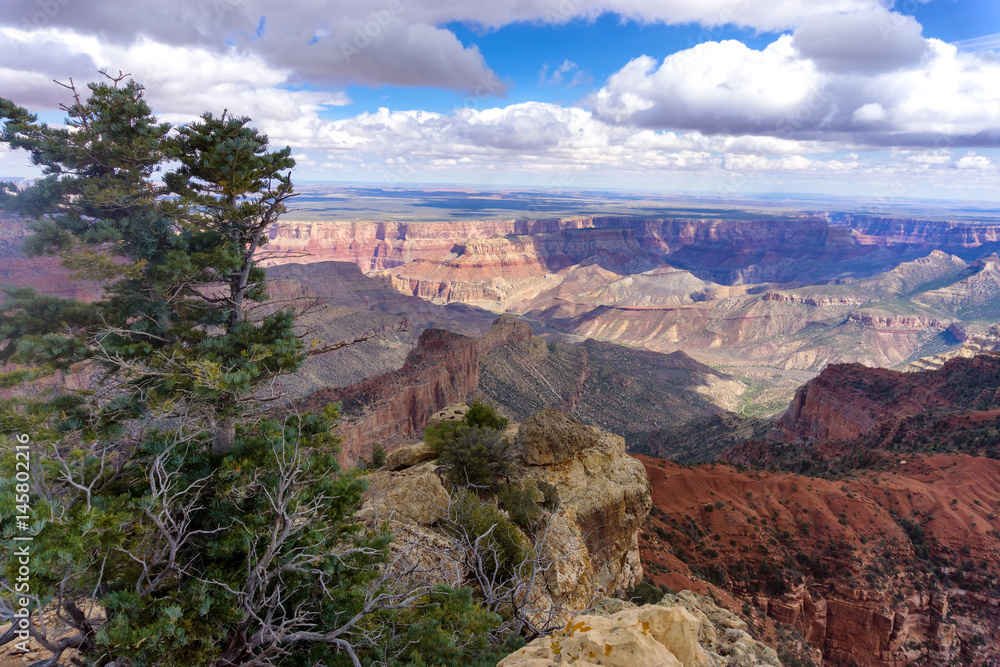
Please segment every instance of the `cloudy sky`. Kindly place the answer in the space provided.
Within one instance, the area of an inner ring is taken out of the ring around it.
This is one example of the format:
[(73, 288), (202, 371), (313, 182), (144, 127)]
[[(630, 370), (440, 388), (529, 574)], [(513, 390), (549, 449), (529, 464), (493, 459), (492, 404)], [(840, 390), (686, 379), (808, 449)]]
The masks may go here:
[[(129, 72), (147, 87), (147, 97), (163, 119), (180, 124), (207, 110), (249, 115), (277, 146), (291, 145), (298, 159), (297, 180), (362, 181), (378, 184), (433, 183), (631, 188), (668, 193), (811, 192), (885, 198), (1000, 199), (1000, 2), (990, 0), (552, 0), (5, 0), (0, 23), (0, 93), (58, 123), (66, 92), (51, 80), (94, 81), (100, 68)], [(24, 156), (0, 152), (0, 175), (30, 174)]]

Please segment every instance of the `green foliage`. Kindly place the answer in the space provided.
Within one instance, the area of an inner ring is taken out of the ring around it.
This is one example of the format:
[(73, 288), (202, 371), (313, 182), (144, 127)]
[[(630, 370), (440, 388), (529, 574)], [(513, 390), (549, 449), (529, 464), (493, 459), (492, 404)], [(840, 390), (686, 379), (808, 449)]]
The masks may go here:
[(466, 428), (467, 426), (464, 421), (444, 421), (429, 425), (425, 428), (424, 435), (424, 441), (434, 452), (439, 454), (447, 444), (455, 438), (458, 431)]
[(640, 606), (647, 604), (656, 604), (661, 601), (665, 594), (664, 590), (656, 585), (646, 577), (645, 577), (626, 592), (626, 599)]
[(378, 469), (385, 466), (386, 462), (386, 451), (383, 445), (376, 443), (373, 447), (372, 457), (370, 463), (371, 470)]
[[(30, 582), (42, 605), (54, 604), (71, 626), (87, 665), (351, 665), (350, 651), (369, 664), (385, 654), (385, 630), (403, 628), (403, 637), (393, 644), (413, 664), (467, 664), (488, 653), (496, 616), (482, 609), (467, 590), (435, 589), (411, 604), (389, 582), (390, 534), (365, 529), (353, 519), (365, 482), (361, 473), (340, 471), (332, 432), (337, 409), (277, 421), (258, 414), (257, 391), (301, 365), (304, 355), (292, 311), (266, 307), (265, 271), (256, 264), (266, 233), (292, 195), (290, 149), (268, 152), (268, 140), (241, 117), (206, 115), (179, 129), (157, 121), (143, 98), (143, 87), (123, 76), (90, 86), (86, 100), (74, 88), (66, 127), (51, 127), (9, 100), (0, 98), (1, 141), (26, 152), (45, 175), (27, 190), (0, 183), (0, 206), (31, 221), (30, 254), (61, 255), (72, 272), (102, 281), (104, 298), (91, 304), (39, 295), (30, 289), (7, 289), (0, 314), (0, 362), (22, 365), (0, 377), (5, 388), (87, 362), (99, 371), (93, 391), (21, 394), (0, 404), (0, 435), (30, 434), (33, 469), (29, 497), (15, 482), (16, 459), (10, 449), (0, 456), (0, 583), (6, 591), (17, 572), (16, 517), (27, 503), (34, 515)], [(493, 505), (467, 493), (458, 526), (482, 537), (493, 568), (512, 573), (528, 552), (515, 525)], [(454, 444), (448, 459), (480, 481), (505, 475), (504, 444), (490, 431), (463, 424), (441, 441)], [(77, 604), (103, 606), (107, 617), (92, 629)]]
[(470, 426), (462, 424), (452, 430), (447, 437), (441, 437), (428, 444), (438, 453), (439, 463), (445, 467), (449, 481), (456, 486), (486, 489), (491, 487), (500, 479), (509, 475), (513, 469), (511, 462), (511, 444), (503, 437), (501, 432), (493, 429)]
[(511, 520), (523, 530), (532, 534), (538, 526), (541, 518), (545, 496), (536, 486), (532, 480), (525, 480), (523, 484), (513, 483), (502, 483), (495, 486), (496, 497), (500, 506), (508, 512)]
[(510, 652), (496, 653), (487, 636), (500, 623), (500, 617), (481, 608), (474, 599), (471, 588), (455, 589), (441, 584), (412, 607), (402, 610), (394, 620), (402, 627), (402, 632), (389, 644), (380, 646), (379, 657), (401, 654), (402, 664), (414, 667), (429, 665), (444, 667), (463, 667), (473, 660), (489, 659), (492, 666)]
[(508, 579), (514, 577), (518, 568), (528, 556), (530, 550), (525, 543), (523, 535), (513, 521), (505, 516), (493, 502), (483, 500), (470, 490), (460, 488), (455, 494), (450, 507), (448, 530), (463, 535), (468, 543), (475, 543), (478, 539), (479, 549), (477, 555), (482, 561), (481, 570), (492, 576), (496, 574)]
[(477, 398), (469, 408), (465, 416), (465, 423), (473, 427), (479, 427), (501, 431), (505, 429), (508, 423), (507, 419), (499, 414), (492, 406), (483, 403)]
[[(217, 664), (227, 647), (257, 626), (237, 592), (253, 590), (252, 576), (272, 577), (292, 557), (302, 563), (301, 570), (280, 574), (286, 592), (283, 604), (319, 615), (334, 627), (356, 613), (377, 564), (387, 559), (387, 535), (363, 535), (351, 517), (363, 487), (360, 478), (338, 473), (329, 421), (315, 415), (283, 423), (261, 420), (240, 431), (233, 453), (223, 458), (212, 456), (198, 438), (182, 439), (177, 432), (154, 432), (111, 473), (95, 457), (79, 460), (79, 480), (92, 485), (91, 497), (68, 496), (37, 504), (37, 516), (50, 516), (34, 537), (32, 584), (47, 602), (63, 591), (71, 600), (87, 598), (97, 589), (109, 617), (94, 639), (94, 654), (140, 664), (187, 666)], [(0, 491), (5, 552), (12, 548), (11, 477), (5, 476)], [(274, 553), (273, 531), (285, 529), (284, 513), (305, 506), (313, 508)], [(163, 522), (189, 522), (178, 550), (163, 549)], [(41, 472), (54, 481), (63, 469), (56, 460), (45, 458)], [(297, 492), (285, 507), (279, 502), (291, 481)], [(5, 559), (4, 577), (15, 575), (16, 559)], [(332, 663), (340, 659), (325, 647), (317, 647)], [(290, 477), (290, 465), (298, 470)]]
[[(32, 366), (36, 376), (66, 369), (86, 358), (97, 362), (133, 400), (171, 410), (182, 396), (189, 415), (198, 412), (213, 429), (222, 424), (224, 447), (231, 446), (233, 423), (250, 409), (248, 396), (276, 375), (297, 370), (303, 358), (303, 347), (294, 334), (292, 312), (256, 312), (251, 306), (266, 299), (263, 270), (255, 264), (257, 253), (267, 242), (266, 228), (285, 211), (284, 201), (294, 195), (288, 170), (295, 166), (288, 148), (268, 153), (268, 139), (248, 126), (249, 119), (205, 114), (200, 121), (176, 129), (158, 122), (143, 98), (143, 86), (122, 76), (90, 85), (86, 100), (73, 87), (74, 103), (66, 107), (68, 127), (51, 127), (9, 100), (0, 100), (0, 115), (4, 122), (2, 140), (12, 148), (25, 150), (46, 175), (28, 189), (0, 186), (0, 202), (5, 210), (28, 219), (34, 231), (24, 247), (31, 254), (60, 254), (71, 271), (103, 281), (104, 299), (88, 304), (40, 296), (30, 290), (8, 290), (0, 314), (1, 360)], [(152, 175), (172, 164), (180, 165), (155, 182)]]

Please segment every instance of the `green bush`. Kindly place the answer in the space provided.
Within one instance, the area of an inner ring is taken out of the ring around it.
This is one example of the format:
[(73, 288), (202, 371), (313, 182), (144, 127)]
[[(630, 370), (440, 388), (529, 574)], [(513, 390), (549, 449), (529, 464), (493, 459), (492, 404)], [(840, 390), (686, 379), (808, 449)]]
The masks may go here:
[(439, 463), (445, 467), (448, 479), (454, 486), (487, 489), (493, 486), (499, 479), (510, 475), (513, 470), (511, 462), (511, 445), (497, 430), (460, 424), (453, 431), (428, 443), (438, 455)]
[(466, 423), (459, 421), (446, 421), (428, 425), (425, 429), (424, 434), (424, 442), (439, 455), (446, 443), (454, 439), (458, 431), (467, 427)]
[(477, 399), (469, 408), (465, 416), (465, 423), (470, 426), (494, 429), (500, 431), (504, 430), (508, 424), (508, 420), (497, 412), (493, 407), (483, 403)]
[(626, 592), (626, 599), (639, 606), (647, 604), (655, 604), (661, 601), (665, 594), (664, 590), (657, 586), (645, 576), (642, 580)]
[(478, 540), (479, 570), (489, 578), (494, 578), (498, 575), (506, 579), (514, 577), (520, 565), (524, 562), (530, 551), (517, 525), (500, 511), (496, 504), (481, 499), (474, 493), (466, 489), (458, 489), (454, 495), (449, 511), (449, 520), (446, 529), (461, 540), (471, 544)]
[(496, 486), (496, 498), (501, 507), (508, 512), (510, 519), (526, 532), (533, 533), (542, 517), (542, 503), (544, 503), (544, 495), (531, 480), (526, 480), (523, 484), (505, 483)]
[(440, 583), (433, 591), (411, 607), (400, 610), (395, 620), (402, 631), (392, 642), (382, 646), (381, 660), (392, 660), (393, 656), (400, 656), (391, 664), (401, 664), (411, 667), (430, 665), (437, 667), (459, 667), (488, 656), (494, 664), (511, 652), (505, 647), (493, 647), (488, 637), (501, 622), (500, 616), (486, 610), (475, 601), (471, 589), (465, 587), (456, 589)]

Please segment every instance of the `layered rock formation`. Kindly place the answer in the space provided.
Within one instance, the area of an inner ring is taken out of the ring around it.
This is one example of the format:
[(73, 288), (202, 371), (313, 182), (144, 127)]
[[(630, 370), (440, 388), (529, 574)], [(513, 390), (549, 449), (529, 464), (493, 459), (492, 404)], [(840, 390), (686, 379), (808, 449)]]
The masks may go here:
[(680, 352), (667, 355), (590, 340), (579, 344), (549, 343), (534, 334), (530, 326), (510, 314), (499, 317), (484, 337), (478, 339), (431, 328), (423, 332), (401, 368), (345, 387), (321, 389), (291, 403), (291, 409), (316, 410), (330, 403), (342, 402), (342, 420), (336, 431), (343, 437), (341, 459), (347, 464), (370, 456), (376, 442), (388, 450), (415, 441), (431, 414), (451, 403), (482, 395), (513, 420), (521, 420), (545, 407), (558, 407), (581, 421), (624, 434), (630, 446), (637, 446), (652, 429), (698, 416), (714, 414), (733, 406), (745, 387), (742, 382), (699, 363)]
[(479, 340), (439, 329), (425, 329), (401, 368), (348, 387), (319, 390), (292, 404), (291, 409), (318, 410), (332, 403), (342, 403), (342, 418), (334, 432), (342, 438), (340, 458), (348, 464), (371, 456), (373, 444), (380, 443), (387, 449), (392, 449), (404, 443), (413, 441), (433, 414), (449, 404), (463, 402), (477, 388)]
[(907, 418), (939, 408), (954, 411), (982, 411), (1000, 407), (1000, 355), (989, 353), (969, 358), (953, 358), (936, 370), (914, 373), (869, 368), (858, 364), (830, 365), (816, 378), (798, 389), (791, 404), (779, 421), (771, 437), (791, 442), (806, 439), (819, 441), (830, 440), (849, 440), (870, 433), (877, 427), (887, 430), (897, 430), (896, 426)]
[(348, 386), (370, 377), (399, 369), (422, 332), (428, 328), (442, 328), (467, 336), (478, 337), (488, 332), (495, 317), (493, 313), (461, 305), (443, 307), (412, 296), (406, 296), (364, 275), (356, 264), (345, 262), (318, 262), (309, 264), (286, 264), (268, 269), (268, 288), (272, 303), (283, 308), (292, 306), (302, 312), (298, 320), (299, 329), (307, 341), (331, 343), (371, 336), (368, 340), (321, 355), (309, 357), (296, 375), (283, 379), (284, 395), (288, 398), (301, 398), (321, 388)]
[(488, 240), (497, 237), (547, 235), (569, 230), (623, 230), (648, 254), (670, 259), (665, 261), (721, 283), (752, 283), (822, 278), (833, 273), (868, 273), (888, 269), (903, 260), (939, 249), (974, 258), (976, 248), (996, 241), (996, 226), (930, 221), (910, 221), (838, 216), (823, 217), (791, 214), (781, 217), (735, 220), (683, 218), (585, 217), (553, 219), (477, 220), (436, 223), (373, 222), (280, 222), (271, 229), (269, 251), (280, 256), (270, 262), (339, 260), (356, 262), (364, 271), (397, 267), (417, 259), (439, 260), (470, 239)]
[[(536, 545), (546, 564), (536, 585), (518, 590), (527, 595), (534, 614), (552, 613), (545, 623), (560, 625), (567, 613), (584, 610), (598, 597), (627, 589), (642, 577), (636, 535), (650, 508), (650, 487), (641, 464), (625, 454), (623, 438), (580, 424), (557, 412), (547, 410), (504, 432), (516, 442), (515, 481), (531, 480), (554, 490), (559, 508), (544, 515), (545, 538)], [(456, 500), (442, 484), (435, 461), (424, 458), (427, 450), (420, 444), (405, 448), (418, 453), (415, 457), (402, 449), (394, 453), (391, 467), (375, 473), (359, 518), (373, 524), (388, 521), (397, 538), (394, 548), (406, 553), (409, 561), (425, 564), (420, 570), (429, 580), (463, 585), (468, 574), (464, 549), (444, 525)], [(444, 419), (461, 416), (462, 410), (446, 410), (438, 417)]]
[(855, 664), (866, 667), (948, 663), (957, 658), (981, 666), (1000, 651), (1000, 522), (995, 511), (1000, 501), (1000, 461), (952, 454), (906, 455), (895, 458), (891, 469), (850, 479), (830, 480), (784, 473), (742, 472), (724, 465), (688, 467), (640, 456), (653, 486), (653, 508), (640, 540), (643, 565), (653, 580), (675, 588), (691, 577), (707, 580), (745, 602), (744, 612), (758, 610), (800, 632), (832, 664)]

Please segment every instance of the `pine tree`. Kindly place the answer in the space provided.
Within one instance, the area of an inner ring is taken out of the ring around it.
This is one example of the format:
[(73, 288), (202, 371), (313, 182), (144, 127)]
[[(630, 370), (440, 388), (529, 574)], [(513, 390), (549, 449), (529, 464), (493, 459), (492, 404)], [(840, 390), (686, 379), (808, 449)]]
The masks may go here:
[[(463, 643), (454, 640), (459, 627), (485, 633), (499, 621), (464, 594), (452, 596), (450, 589), (401, 588), (390, 566), (389, 535), (365, 530), (352, 518), (365, 483), (359, 473), (340, 471), (331, 430), (337, 411), (266, 419), (257, 409), (271, 381), (299, 367), (306, 352), (294, 332), (295, 312), (267, 305), (264, 272), (257, 264), (267, 231), (293, 195), (290, 150), (268, 152), (268, 140), (239, 116), (205, 114), (198, 122), (177, 128), (159, 123), (144, 100), (142, 87), (123, 75), (91, 85), (85, 101), (71, 82), (67, 129), (49, 126), (9, 100), (0, 99), (4, 143), (28, 152), (44, 176), (28, 189), (0, 185), (0, 204), (32, 223), (27, 252), (59, 255), (76, 274), (101, 281), (105, 295), (93, 304), (45, 296), (25, 288), (7, 288), (0, 316), (0, 361), (15, 365), (1, 376), (7, 388), (63, 370), (91, 375), (95, 385), (87, 391), (34, 391), (0, 403), (0, 434), (30, 437), (32, 488), (28, 500), (16, 481), (13, 455), (0, 456), (0, 620), (15, 618), (10, 585), (17, 577), (16, 536), (26, 532), (14, 518), (26, 503), (32, 508), (31, 602), (35, 610), (52, 606), (75, 631), (56, 640), (33, 624), (32, 633), (53, 655), (52, 666), (72, 647), (88, 665), (338, 665), (413, 652), (415, 661), (463, 663)], [(421, 618), (434, 625), (434, 636), (416, 645), (404, 624)], [(155, 179), (170, 164), (180, 165)]]

